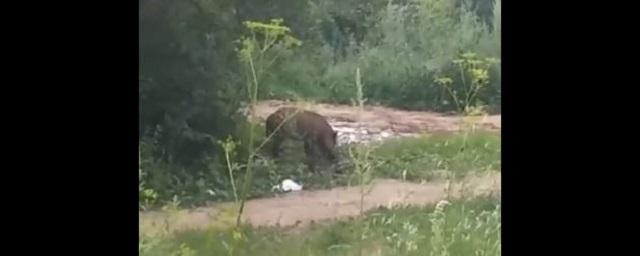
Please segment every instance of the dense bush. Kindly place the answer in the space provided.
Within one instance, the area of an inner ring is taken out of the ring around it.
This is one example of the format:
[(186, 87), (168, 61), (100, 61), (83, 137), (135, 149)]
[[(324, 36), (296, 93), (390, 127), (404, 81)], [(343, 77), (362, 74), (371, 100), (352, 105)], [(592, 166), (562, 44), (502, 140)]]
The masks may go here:
[[(366, 97), (371, 101), (404, 108), (443, 110), (451, 110), (454, 106), (442, 88), (433, 82), (434, 78), (443, 74), (454, 76), (459, 72), (451, 62), (465, 52), (473, 52), (482, 57), (500, 58), (500, 13), (499, 2), (488, 20), (486, 11), (487, 5), (469, 4), (465, 2), (445, 0), (410, 0), (389, 2), (384, 4), (374, 1), (349, 9), (344, 8), (341, 14), (335, 14), (336, 10), (326, 7), (327, 3), (311, 12), (319, 21), (309, 29), (317, 32), (312, 41), (304, 40), (306, 46), (280, 64), (269, 82), (274, 89), (270, 91), (277, 97), (289, 97), (296, 94), (303, 97), (332, 102), (346, 102), (353, 97), (353, 75), (358, 65), (365, 77)], [(500, 67), (499, 63), (492, 68), (490, 86), (478, 95), (481, 102), (495, 107), (500, 105)], [(335, 37), (326, 36), (327, 22), (321, 22), (323, 18), (334, 22)], [(336, 17), (350, 17), (357, 26)], [(453, 87), (461, 87), (461, 81), (456, 79)], [(483, 6), (475, 12), (473, 6)], [(339, 29), (341, 24), (346, 24), (344, 29)], [(316, 10), (324, 8), (324, 12)]]

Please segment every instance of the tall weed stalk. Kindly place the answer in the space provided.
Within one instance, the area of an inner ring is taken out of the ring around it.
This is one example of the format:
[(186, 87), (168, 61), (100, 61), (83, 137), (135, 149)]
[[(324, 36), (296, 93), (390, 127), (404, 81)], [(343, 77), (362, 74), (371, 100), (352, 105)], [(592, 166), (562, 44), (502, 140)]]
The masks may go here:
[[(289, 28), (283, 25), (283, 19), (272, 19), (269, 23), (265, 23), (253, 21), (247, 21), (243, 23), (251, 35), (242, 37), (239, 41), (240, 47), (238, 54), (240, 61), (244, 66), (246, 81), (246, 86), (249, 103), (249, 113), (254, 114), (256, 105), (258, 101), (258, 93), (261, 83), (261, 79), (266, 73), (269, 67), (273, 65), (281, 55), (281, 53), (301, 44), (301, 41), (292, 36)], [(245, 236), (240, 229), (241, 221), (247, 197), (250, 191), (253, 175), (253, 162), (255, 157), (255, 153), (273, 136), (271, 133), (259, 147), (254, 147), (255, 126), (254, 122), (249, 122), (248, 137), (248, 152), (245, 166), (245, 171), (240, 193), (238, 210), (236, 218), (236, 227), (233, 231), (233, 243), (228, 249), (229, 255), (234, 255), (240, 243), (245, 240)], [(229, 169), (230, 179), (234, 188), (234, 194), (237, 199), (237, 194), (234, 183), (232, 165), (227, 157), (227, 168)], [(231, 143), (221, 143), (226, 153), (235, 148)]]
[[(364, 209), (365, 197), (370, 191), (372, 187), (370, 186), (373, 179), (373, 171), (376, 166), (375, 162), (371, 159), (371, 154), (373, 151), (373, 146), (366, 144), (356, 144), (348, 148), (348, 154), (354, 165), (354, 174), (357, 178), (359, 186), (360, 201), (359, 204), (359, 214), (361, 218), (364, 218)], [(356, 89), (356, 98), (352, 100), (353, 104), (357, 106), (360, 113), (364, 112), (364, 104), (365, 100), (363, 96), (363, 90), (364, 86), (361, 80), (360, 69), (356, 67), (356, 77), (355, 81)], [(359, 255), (362, 255), (363, 251), (363, 245), (364, 241), (367, 236), (365, 223), (363, 221), (360, 226), (359, 249)]]
[[(246, 21), (244, 24), (249, 31), (251, 35), (240, 39), (241, 47), (239, 54), (240, 61), (245, 65), (246, 75), (246, 86), (249, 99), (249, 112), (253, 114), (258, 100), (258, 91), (260, 84), (260, 80), (267, 70), (278, 58), (281, 52), (292, 47), (300, 45), (302, 43), (290, 34), (291, 30), (282, 24), (283, 19), (273, 19), (268, 23), (264, 23), (252, 21)], [(254, 122), (249, 122), (248, 147), (248, 154), (240, 198), (240, 204), (236, 221), (236, 226), (240, 225), (246, 199), (252, 180), (252, 167), (255, 154), (254, 142), (255, 126)]]

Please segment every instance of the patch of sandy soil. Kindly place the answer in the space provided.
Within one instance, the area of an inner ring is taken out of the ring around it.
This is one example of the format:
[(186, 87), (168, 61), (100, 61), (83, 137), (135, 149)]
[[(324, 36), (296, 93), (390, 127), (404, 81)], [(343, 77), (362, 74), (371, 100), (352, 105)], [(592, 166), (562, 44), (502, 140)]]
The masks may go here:
[[(268, 198), (253, 200), (246, 207), (245, 221), (255, 226), (280, 226), (303, 225), (313, 221), (318, 221), (356, 216), (360, 213), (360, 187), (341, 187), (320, 191), (303, 191), (286, 194), (278, 198)], [(482, 175), (473, 175), (467, 178), (464, 182), (448, 185), (444, 182), (419, 184), (388, 179), (376, 180), (366, 191), (364, 198), (363, 209), (367, 211), (378, 207), (391, 207), (401, 205), (425, 205), (434, 203), (446, 198), (448, 186), (452, 196), (459, 196), (463, 193), (470, 195), (477, 195), (489, 193), (497, 194), (500, 187), (500, 172), (488, 172)]]
[[(312, 222), (319, 222), (358, 216), (360, 212), (360, 187), (339, 187), (328, 190), (316, 191), (300, 191), (283, 194), (277, 197), (258, 199), (247, 201), (243, 221), (254, 226), (276, 226), (292, 228), (301, 228)], [(453, 197), (466, 196), (491, 195), (500, 196), (501, 179), (500, 172), (490, 171), (479, 174), (470, 175), (460, 182), (450, 184), (443, 181), (438, 181), (420, 184), (387, 179), (376, 180), (370, 185), (364, 198), (364, 210), (401, 205), (423, 205), (434, 204), (446, 198), (448, 194)], [(164, 225), (169, 225), (173, 231), (188, 229), (203, 229), (214, 226), (229, 226), (233, 225), (235, 210), (229, 203), (216, 206), (198, 208), (191, 210), (181, 210), (169, 220), (166, 213), (160, 212), (142, 212), (139, 217), (141, 230), (145, 228), (145, 233), (151, 232), (152, 227), (160, 227)]]
[[(412, 111), (400, 110), (382, 106), (365, 106), (363, 111), (359, 113), (359, 108), (348, 105), (324, 104), (312, 104), (302, 105), (292, 102), (273, 100), (258, 102), (255, 113), (251, 116), (263, 122), (268, 115), (276, 111), (278, 108), (288, 106), (295, 106), (314, 111), (326, 117), (333, 126), (348, 127), (360, 127), (365, 124), (368, 131), (374, 133), (384, 131), (396, 134), (433, 132), (450, 132), (459, 131), (463, 122), (463, 118), (459, 116), (445, 115), (440, 113), (425, 111)], [(479, 119), (479, 129), (494, 131), (499, 131), (501, 127), (501, 115), (490, 115)]]

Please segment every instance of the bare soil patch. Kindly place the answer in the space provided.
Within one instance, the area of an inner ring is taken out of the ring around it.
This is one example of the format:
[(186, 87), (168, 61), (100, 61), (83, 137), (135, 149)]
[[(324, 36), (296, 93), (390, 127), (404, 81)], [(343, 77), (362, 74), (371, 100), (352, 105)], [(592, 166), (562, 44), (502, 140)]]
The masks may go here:
[[(326, 117), (329, 122), (338, 133), (339, 139), (339, 144), (379, 141), (388, 138), (403, 136), (410, 136), (423, 133), (436, 133), (457, 132), (464, 128), (465, 122), (462, 116), (446, 115), (441, 113), (425, 111), (409, 111), (380, 106), (365, 106), (363, 111), (356, 107), (348, 105), (324, 104), (304, 104), (274, 100), (258, 102), (255, 112), (251, 117), (259, 122), (264, 122), (269, 115), (281, 107), (289, 106), (298, 107), (316, 112)], [(475, 129), (499, 132), (501, 127), (501, 115), (489, 115), (475, 118)]]
[[(415, 133), (445, 131), (459, 131), (462, 117), (458, 116), (426, 111), (410, 111), (402, 110), (381, 106), (365, 106), (361, 113), (357, 107), (346, 105), (327, 104), (323, 103), (310, 105), (295, 105), (297, 103), (273, 100), (266, 100), (258, 103), (254, 117), (264, 121), (268, 115), (276, 111), (278, 108), (288, 106), (296, 106), (305, 108), (316, 112), (327, 117), (333, 124), (344, 124), (343, 127), (353, 123), (360, 126), (361, 123), (372, 130), (387, 130), (397, 133)], [(490, 115), (479, 121), (480, 128), (490, 130), (499, 131), (501, 127), (501, 115)]]

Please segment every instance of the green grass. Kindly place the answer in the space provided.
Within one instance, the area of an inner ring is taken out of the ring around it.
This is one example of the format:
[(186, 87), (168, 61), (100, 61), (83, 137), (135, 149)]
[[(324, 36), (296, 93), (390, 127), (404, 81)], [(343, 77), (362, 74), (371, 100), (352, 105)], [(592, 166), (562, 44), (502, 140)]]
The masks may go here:
[(424, 135), (417, 138), (406, 137), (386, 141), (374, 151), (375, 160), (383, 162), (381, 166), (377, 168), (376, 173), (379, 177), (395, 178), (399, 179), (403, 178), (403, 173), (406, 169), (405, 179), (414, 181), (429, 180), (437, 177), (443, 173), (449, 173), (459, 178), (470, 172), (493, 170), (499, 171), (501, 167), (501, 139), (500, 134), (488, 132), (472, 132), (465, 138), (464, 134), (442, 134)]
[(229, 255), (228, 246), (235, 242), (239, 243), (233, 255), (358, 255), (361, 248), (363, 255), (446, 255), (499, 255), (501, 214), (497, 198), (481, 198), (453, 201), (441, 211), (436, 210), (434, 206), (420, 207), (408, 207), (389, 209), (380, 209), (368, 212), (364, 219), (348, 220), (327, 224), (315, 224), (297, 234), (273, 228), (259, 228), (241, 227), (240, 232), (216, 229), (193, 231), (183, 231), (164, 238), (145, 239), (140, 255)]
[[(454, 133), (427, 134), (417, 137), (408, 137), (389, 139), (380, 143), (372, 153), (373, 160), (381, 164), (374, 171), (374, 176), (380, 178), (403, 179), (403, 173), (406, 169), (404, 179), (411, 181), (429, 181), (451, 173), (454, 178), (460, 178), (471, 172), (492, 171), (499, 171), (501, 167), (501, 138), (499, 133), (491, 132), (470, 132), (465, 139), (465, 134)], [(302, 162), (305, 158), (303, 146), (301, 142), (288, 141), (283, 144), (283, 153), (281, 159), (263, 165), (263, 171), (257, 171), (256, 184), (267, 182), (273, 184), (286, 178), (291, 178), (304, 184), (307, 189), (321, 189), (354, 183), (355, 179), (349, 170), (344, 174), (332, 174), (328, 172), (316, 174), (310, 173)], [(264, 189), (271, 189), (266, 186), (257, 186), (256, 195), (267, 193)], [(263, 158), (268, 159), (268, 151), (263, 151)], [(259, 134), (260, 138), (265, 135)], [(342, 149), (344, 155), (346, 150)], [(268, 146), (263, 149), (268, 150)]]

